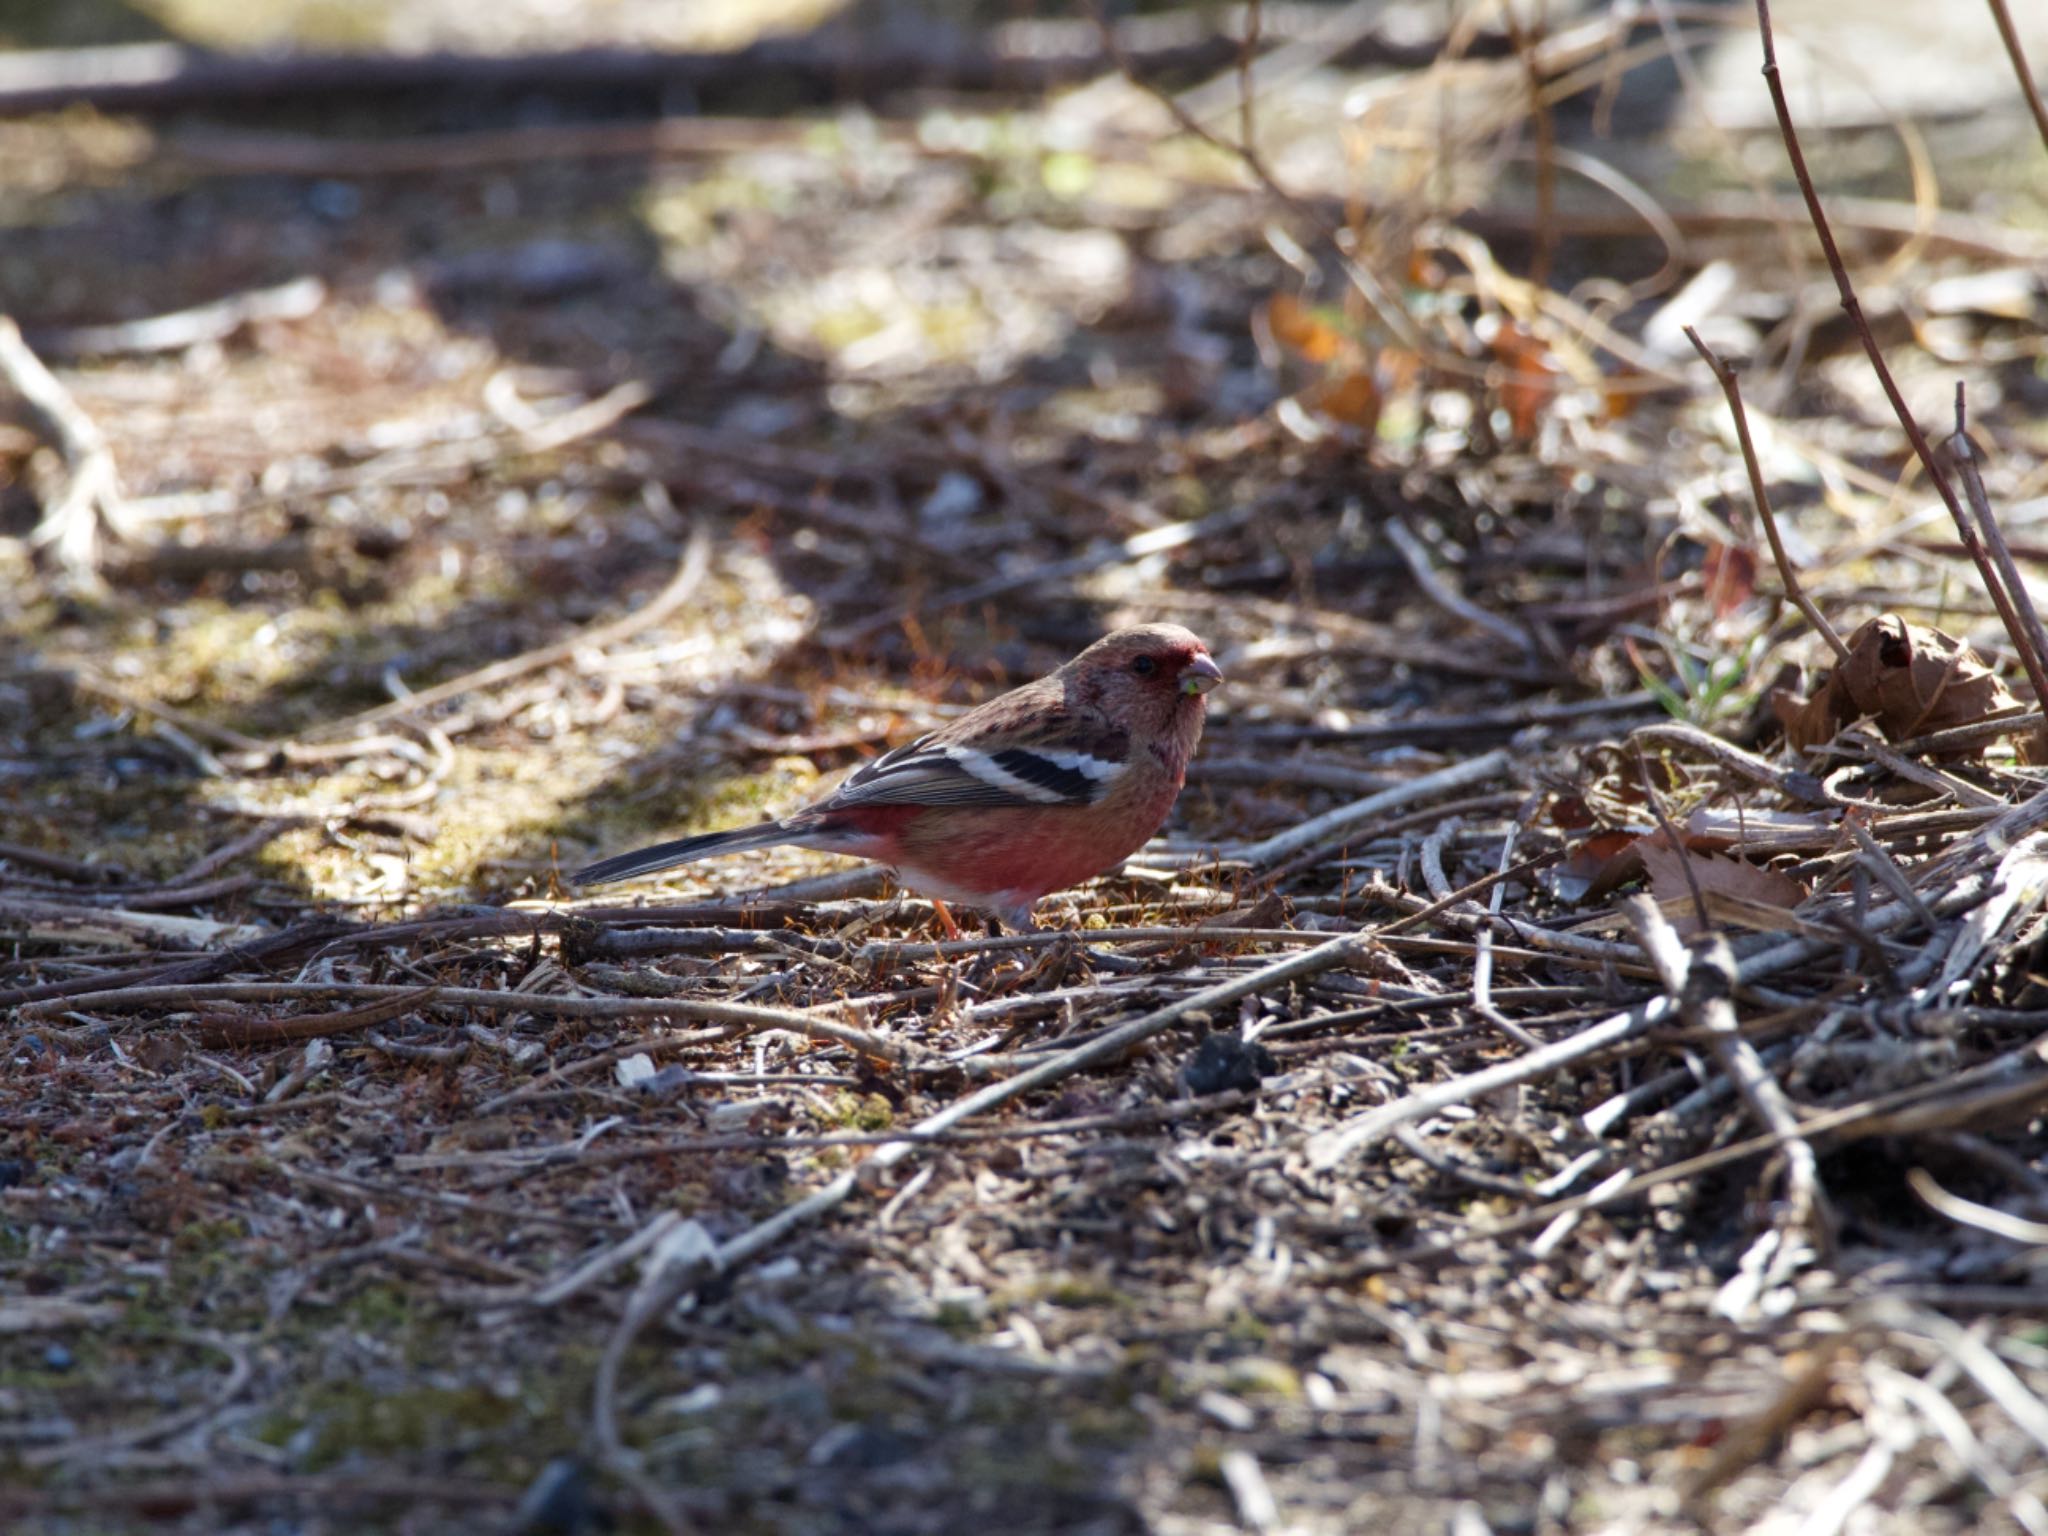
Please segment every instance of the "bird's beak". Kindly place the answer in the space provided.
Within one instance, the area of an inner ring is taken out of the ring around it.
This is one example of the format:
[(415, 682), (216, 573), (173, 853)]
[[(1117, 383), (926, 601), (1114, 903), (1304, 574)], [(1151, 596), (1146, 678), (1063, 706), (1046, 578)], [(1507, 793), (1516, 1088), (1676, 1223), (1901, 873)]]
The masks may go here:
[(1180, 685), (1183, 692), (1190, 695), (1204, 695), (1224, 681), (1224, 677), (1216, 663), (1206, 654), (1197, 654), (1183, 669)]

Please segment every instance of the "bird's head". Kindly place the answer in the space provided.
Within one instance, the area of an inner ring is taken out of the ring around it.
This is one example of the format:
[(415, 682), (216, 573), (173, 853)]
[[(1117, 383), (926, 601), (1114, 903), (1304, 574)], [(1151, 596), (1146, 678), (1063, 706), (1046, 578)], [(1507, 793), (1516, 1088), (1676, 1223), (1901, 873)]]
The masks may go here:
[(1203, 641), (1184, 627), (1165, 623), (1121, 629), (1095, 642), (1071, 661), (1066, 669), (1091, 702), (1117, 720), (1145, 732), (1167, 732), (1192, 722), (1197, 730), (1205, 709), (1205, 695), (1224, 679)]

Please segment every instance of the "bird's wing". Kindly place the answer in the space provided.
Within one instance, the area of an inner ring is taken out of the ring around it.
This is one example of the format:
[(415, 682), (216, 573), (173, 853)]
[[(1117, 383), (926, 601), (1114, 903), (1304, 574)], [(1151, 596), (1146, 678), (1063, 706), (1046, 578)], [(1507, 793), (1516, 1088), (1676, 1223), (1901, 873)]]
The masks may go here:
[(932, 732), (865, 765), (845, 781), (820, 810), (867, 805), (1077, 807), (1098, 803), (1128, 764), (1129, 741), (1125, 732), (1109, 729), (1068, 728), (1051, 737), (1035, 736), (1028, 743), (996, 734), (966, 741), (947, 739), (953, 732)]

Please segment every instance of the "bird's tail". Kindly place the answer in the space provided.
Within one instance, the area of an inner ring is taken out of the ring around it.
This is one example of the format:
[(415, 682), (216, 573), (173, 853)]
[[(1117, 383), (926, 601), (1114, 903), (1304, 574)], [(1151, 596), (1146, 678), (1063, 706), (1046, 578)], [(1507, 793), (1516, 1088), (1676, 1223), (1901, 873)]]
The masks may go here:
[(570, 883), (581, 886), (605, 884), (626, 880), (711, 856), (773, 846), (791, 840), (792, 830), (783, 822), (771, 821), (741, 828), (683, 838), (606, 859), (573, 872), (568, 878)]

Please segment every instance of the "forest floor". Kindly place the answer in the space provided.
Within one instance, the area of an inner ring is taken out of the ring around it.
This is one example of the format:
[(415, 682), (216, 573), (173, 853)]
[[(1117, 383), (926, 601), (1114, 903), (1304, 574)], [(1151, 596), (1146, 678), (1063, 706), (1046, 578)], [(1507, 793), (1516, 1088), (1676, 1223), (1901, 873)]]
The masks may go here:
[[(1746, 9), (1680, 33), (1687, 54), (1740, 57), (1750, 113), (1716, 127), (1717, 94), (1614, 87), (1672, 52), (1592, 10), (1547, 35), (1380, 36), (1306, 73), (1173, 75), (1000, 95), (932, 80), (851, 106), (742, 81), (700, 115), (655, 117), (657, 94), (433, 90), (0, 117), (0, 297), (63, 407), (0, 425), (0, 1523), (31, 1533), (404, 1531), (1039, 1532), (2048, 1531), (2048, 973), (2039, 627), (1997, 608), (2048, 556), (2048, 151), (1995, 67), (1967, 117), (1815, 121), (1803, 140), (1877, 343), (1937, 446), (1964, 381), (1984, 498), (2015, 573), (1990, 586), (1878, 386), (1787, 171)], [(1043, 903), (1040, 934), (949, 940), (878, 872), (782, 849), (580, 896), (562, 875), (599, 855), (796, 806), (863, 759), (1055, 665), (1112, 626), (1158, 619), (1198, 630), (1229, 678), (1167, 832), (1119, 873)], [(1759, 473), (1823, 635), (1786, 595), (1723, 394), (1683, 327), (1738, 369)], [(100, 434), (119, 483), (46, 520), (106, 459), (65, 421)], [(1262, 47), (1300, 46), (1316, 13), (1274, 6)]]

